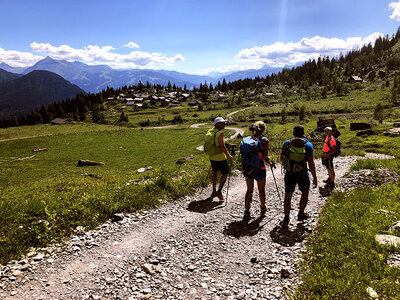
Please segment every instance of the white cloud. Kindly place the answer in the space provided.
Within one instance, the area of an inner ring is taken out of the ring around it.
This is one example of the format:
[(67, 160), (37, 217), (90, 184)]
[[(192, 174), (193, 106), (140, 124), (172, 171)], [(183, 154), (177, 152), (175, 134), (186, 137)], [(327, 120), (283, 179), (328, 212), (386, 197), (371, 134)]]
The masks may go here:
[(34, 55), (31, 53), (27, 52), (23, 52), (11, 50), (6, 50), (1, 47), (0, 48), (0, 62), (3, 62), (13, 67), (25, 67), (30, 66), (43, 59), (45, 57), (41, 56)]
[(393, 9), (393, 12), (391, 16), (389, 17), (392, 19), (396, 19), (394, 20), (400, 21), (400, 1), (398, 2), (393, 2), (389, 4), (389, 7)]
[(232, 65), (228, 65), (217, 67), (209, 68), (205, 69), (200, 73), (204, 75), (213, 72), (217, 72), (224, 73), (231, 72), (242, 71), (252, 69), (259, 69), (263, 66), (262, 64), (256, 65), (239, 65), (236, 64)]
[(126, 44), (122, 47), (133, 48), (139, 48), (141, 47), (137, 44), (133, 42), (130, 42)]
[(79, 61), (92, 65), (106, 64), (114, 68), (146, 68), (165, 65), (171, 65), (175, 62), (186, 59), (180, 54), (178, 54), (173, 57), (168, 57), (164, 54), (160, 53), (152, 53), (140, 51), (134, 51), (127, 54), (118, 54), (111, 51), (116, 49), (111, 46), (106, 46), (102, 47), (95, 45), (89, 45), (81, 49), (76, 49), (66, 45), (54, 46), (48, 43), (38, 43), (34, 42), (30, 44), (33, 51), (40, 53), (44, 53), (58, 60)]
[(374, 42), (379, 36), (384, 36), (380, 33), (376, 32), (363, 39), (360, 37), (350, 37), (345, 40), (336, 38), (326, 38), (318, 36), (314, 36), (313, 38), (304, 38), (297, 42), (291, 42), (285, 43), (277, 42), (273, 44), (260, 47), (256, 47), (244, 49), (239, 52), (235, 57), (242, 60), (255, 62), (259, 64), (265, 64), (276, 67), (282, 67), (286, 65), (292, 65), (306, 61), (310, 59), (315, 59), (321, 56), (326, 57), (326, 56), (333, 57), (340, 55), (340, 53), (344, 54), (349, 51), (361, 48), (363, 45), (367, 45)]

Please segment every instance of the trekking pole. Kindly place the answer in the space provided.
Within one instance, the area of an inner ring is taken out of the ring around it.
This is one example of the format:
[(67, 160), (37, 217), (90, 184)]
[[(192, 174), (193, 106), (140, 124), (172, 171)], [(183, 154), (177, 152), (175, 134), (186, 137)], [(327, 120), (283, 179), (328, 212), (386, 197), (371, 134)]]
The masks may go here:
[(273, 168), (276, 168), (276, 166), (275, 162), (271, 161), (271, 165), (270, 166), (273, 177), (275, 184), (278, 196), (281, 203), (282, 203), (282, 202), (279, 191), (276, 180), (273, 170)]
[[(225, 206), (227, 206), (228, 196), (230, 180), (231, 174), (230, 175), (231, 171), (232, 163), (230, 163), (230, 167), (228, 175), (227, 194), (226, 192)], [(235, 156), (235, 146), (237, 145), (231, 145), (231, 149), (232, 149), (231, 153), (234, 158)]]

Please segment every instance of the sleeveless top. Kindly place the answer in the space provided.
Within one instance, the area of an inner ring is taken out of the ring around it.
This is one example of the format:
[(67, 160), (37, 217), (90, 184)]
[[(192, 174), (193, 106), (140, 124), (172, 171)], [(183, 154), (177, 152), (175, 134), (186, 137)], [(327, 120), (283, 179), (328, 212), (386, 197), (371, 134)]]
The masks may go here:
[[(223, 153), (218, 153), (209, 155), (209, 159), (215, 161), (222, 161), (227, 159), (227, 158), (226, 154), (221, 151)], [(219, 130), (216, 128), (215, 127), (212, 131), (215, 133), (216, 131), (215, 138), (215, 146), (217, 147), (221, 146), (219, 144), (219, 137), (223, 132), (223, 130)]]

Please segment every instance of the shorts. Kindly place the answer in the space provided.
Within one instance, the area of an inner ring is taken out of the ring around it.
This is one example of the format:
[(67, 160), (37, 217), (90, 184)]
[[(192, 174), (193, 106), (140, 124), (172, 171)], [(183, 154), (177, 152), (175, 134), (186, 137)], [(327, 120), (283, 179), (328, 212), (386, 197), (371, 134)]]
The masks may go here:
[(285, 187), (285, 193), (291, 194), (295, 191), (296, 184), (298, 184), (299, 190), (302, 192), (308, 191), (310, 188), (310, 182), (308, 174), (308, 172), (297, 174), (299, 173), (296, 173), (286, 172), (284, 177)]
[(227, 160), (220, 161), (216, 161), (210, 160), (212, 168), (212, 169), (215, 173), (217, 171), (221, 172), (222, 175), (227, 175), (229, 172), (229, 168)]
[(334, 168), (333, 161), (333, 156), (331, 155), (332, 156), (328, 156), (328, 158), (324, 160), (322, 158), (322, 163), (325, 167), (326, 166), (327, 169), (332, 169)]
[(245, 171), (243, 171), (243, 175), (245, 178), (256, 179), (254, 180), (258, 181), (262, 180), (266, 178), (266, 169), (255, 169), (249, 174)]

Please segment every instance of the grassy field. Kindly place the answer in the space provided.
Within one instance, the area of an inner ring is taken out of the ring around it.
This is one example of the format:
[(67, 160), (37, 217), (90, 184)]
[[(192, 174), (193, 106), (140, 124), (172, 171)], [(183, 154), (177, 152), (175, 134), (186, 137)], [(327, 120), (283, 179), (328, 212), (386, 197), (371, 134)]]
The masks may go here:
[[(298, 289), (295, 299), (368, 299), (367, 288), (371, 286), (378, 294), (380, 299), (397, 299), (400, 294), (399, 280), (400, 276), (400, 269), (389, 267), (386, 262), (389, 254), (395, 252), (394, 247), (385, 247), (380, 245), (375, 241), (374, 236), (382, 232), (386, 232), (392, 224), (400, 219), (400, 186), (396, 185), (385, 185), (376, 189), (368, 187), (361, 188), (345, 193), (336, 193), (331, 197), (323, 210), (322, 216), (318, 222), (317, 230), (312, 238), (308, 242), (308, 251), (304, 257), (305, 261), (302, 267), (304, 274), (303, 283)], [(400, 232), (396, 232), (399, 237)]]
[[(68, 235), (79, 225), (88, 228), (93, 228), (106, 220), (115, 212), (133, 211), (154, 206), (190, 193), (196, 188), (209, 182), (203, 177), (208, 168), (208, 158), (194, 148), (203, 143), (206, 128), (193, 129), (183, 125), (168, 129), (143, 130), (99, 125), (76, 124), (45, 127), (45, 133), (42, 126), (22, 127), (19, 133), (21, 137), (31, 137), (17, 140), (3, 140), (0, 144), (0, 262), (4, 263), (22, 254), (31, 247), (39, 247)], [(101, 166), (77, 167), (78, 159), (87, 159), (105, 163)], [(194, 154), (194, 159), (183, 165), (177, 165), (176, 160)], [(152, 166), (154, 170), (143, 173), (137, 173), (137, 169)], [(47, 148), (47, 151), (31, 152), (37, 148)], [(9, 136), (4, 129), (2, 137)]]

